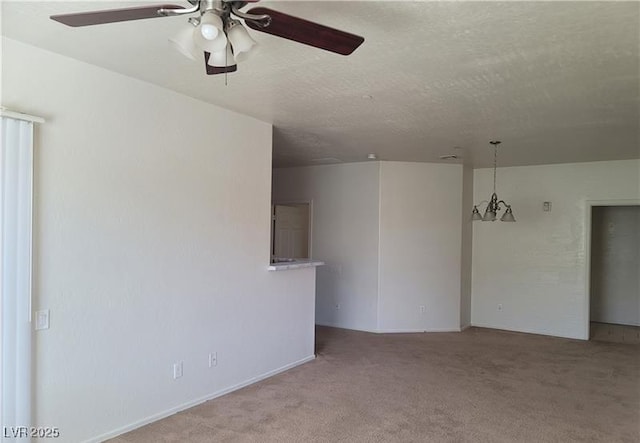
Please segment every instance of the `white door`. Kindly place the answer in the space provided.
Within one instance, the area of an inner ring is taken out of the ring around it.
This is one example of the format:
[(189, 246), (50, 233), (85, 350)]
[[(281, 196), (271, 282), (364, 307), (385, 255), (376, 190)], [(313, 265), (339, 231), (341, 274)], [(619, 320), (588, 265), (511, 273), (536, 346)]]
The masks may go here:
[(300, 205), (275, 205), (274, 244), (274, 256), (278, 258), (309, 258), (308, 250), (309, 218), (308, 204)]

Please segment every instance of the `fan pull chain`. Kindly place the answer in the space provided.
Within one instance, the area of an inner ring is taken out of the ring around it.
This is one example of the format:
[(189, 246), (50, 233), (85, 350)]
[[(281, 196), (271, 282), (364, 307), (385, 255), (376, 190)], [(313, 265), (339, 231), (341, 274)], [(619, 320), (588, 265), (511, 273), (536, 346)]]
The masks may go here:
[[(228, 52), (225, 47), (225, 86), (228, 86)], [(228, 42), (227, 44), (229, 44)]]

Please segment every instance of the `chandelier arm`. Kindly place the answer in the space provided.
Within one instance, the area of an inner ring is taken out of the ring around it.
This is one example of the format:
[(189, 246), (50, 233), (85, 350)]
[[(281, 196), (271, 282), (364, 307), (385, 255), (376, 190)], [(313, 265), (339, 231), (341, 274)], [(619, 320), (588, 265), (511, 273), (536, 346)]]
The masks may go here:
[(195, 4), (192, 8), (176, 9), (166, 9), (164, 8), (158, 9), (157, 14), (161, 16), (176, 16), (190, 14), (197, 12), (200, 8), (199, 4)]
[(479, 208), (484, 204), (488, 205), (489, 203), (489, 201), (488, 200), (484, 200), (480, 202), (479, 203), (474, 205), (475, 206)]
[(241, 11), (232, 3), (231, 9), (232, 13), (237, 16), (245, 20), (248, 20), (255, 23), (261, 27), (268, 27), (271, 23), (271, 16), (267, 14), (258, 15), (254, 14), (246, 13)]

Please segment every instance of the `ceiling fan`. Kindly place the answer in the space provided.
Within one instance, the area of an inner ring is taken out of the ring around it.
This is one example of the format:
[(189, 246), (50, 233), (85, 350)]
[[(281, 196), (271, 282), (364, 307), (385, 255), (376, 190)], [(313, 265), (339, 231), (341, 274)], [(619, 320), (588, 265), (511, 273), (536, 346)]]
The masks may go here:
[(76, 27), (171, 16), (193, 15), (188, 20), (188, 25), (177, 35), (170, 40), (181, 53), (191, 59), (196, 60), (204, 53), (206, 72), (210, 75), (237, 71), (237, 63), (246, 60), (257, 44), (251, 37), (239, 19), (243, 19), (246, 25), (251, 29), (343, 55), (349, 55), (365, 41), (363, 37), (332, 28), (263, 7), (255, 7), (245, 12), (239, 10), (249, 3), (254, 3), (260, 0), (187, 0), (193, 7), (186, 8), (178, 5), (166, 4), (55, 15), (50, 16), (51, 19), (72, 27)]

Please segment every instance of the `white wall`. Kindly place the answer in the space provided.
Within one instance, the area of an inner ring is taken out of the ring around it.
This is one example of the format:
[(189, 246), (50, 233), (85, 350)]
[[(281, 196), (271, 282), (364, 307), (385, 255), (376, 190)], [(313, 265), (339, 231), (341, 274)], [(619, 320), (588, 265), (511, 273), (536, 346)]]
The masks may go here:
[[(463, 177), (463, 166), (426, 163), (382, 162), (381, 167), (380, 190), (380, 285), (378, 329), (382, 331), (425, 331), (459, 330), (460, 325), (461, 265), (461, 232)], [(425, 313), (420, 313), (420, 306), (425, 306)]]
[[(33, 425), (59, 426), (62, 440), (75, 442), (107, 435), (183, 407), (313, 356), (314, 348), (314, 269), (268, 273), (271, 154), (271, 126), (172, 92), (10, 40), (3, 39), (3, 106), (47, 117), (36, 133), (34, 265), (34, 309), (51, 309), (51, 329), (36, 332), (35, 374), (36, 416)], [(184, 361), (184, 377), (172, 380), (172, 363)], [(217, 351), (219, 363), (215, 369), (208, 369), (208, 352)]]
[[(640, 199), (640, 160), (617, 161), (504, 168), (498, 169), (498, 196), (512, 204), (517, 223), (475, 222), (473, 236), (472, 323), (479, 326), (576, 338), (587, 338), (588, 313), (586, 236), (587, 200)], [(476, 202), (488, 198), (491, 191), (492, 169), (475, 170), (474, 193)], [(543, 201), (552, 201), (552, 212), (542, 212)], [(497, 310), (498, 303), (503, 305), (502, 311)]]
[(630, 325), (640, 325), (640, 206), (602, 206), (593, 208), (591, 229), (592, 233), (591, 254), (591, 321)]
[(473, 168), (469, 165), (463, 165), (463, 180), (462, 203), (461, 224), (462, 228), (461, 239), (462, 243), (461, 258), (461, 278), (460, 327), (465, 328), (471, 325), (471, 307), (472, 285), (472, 257), (473, 235), (473, 223), (471, 220), (471, 211), (469, 208), (473, 208), (473, 185), (474, 175)]
[(323, 261), (327, 264), (317, 269), (316, 323), (345, 328), (374, 331), (377, 327), (378, 265), (379, 162), (370, 162), (295, 168), (275, 169), (273, 175), (273, 202), (289, 202), (312, 201), (312, 257)]

